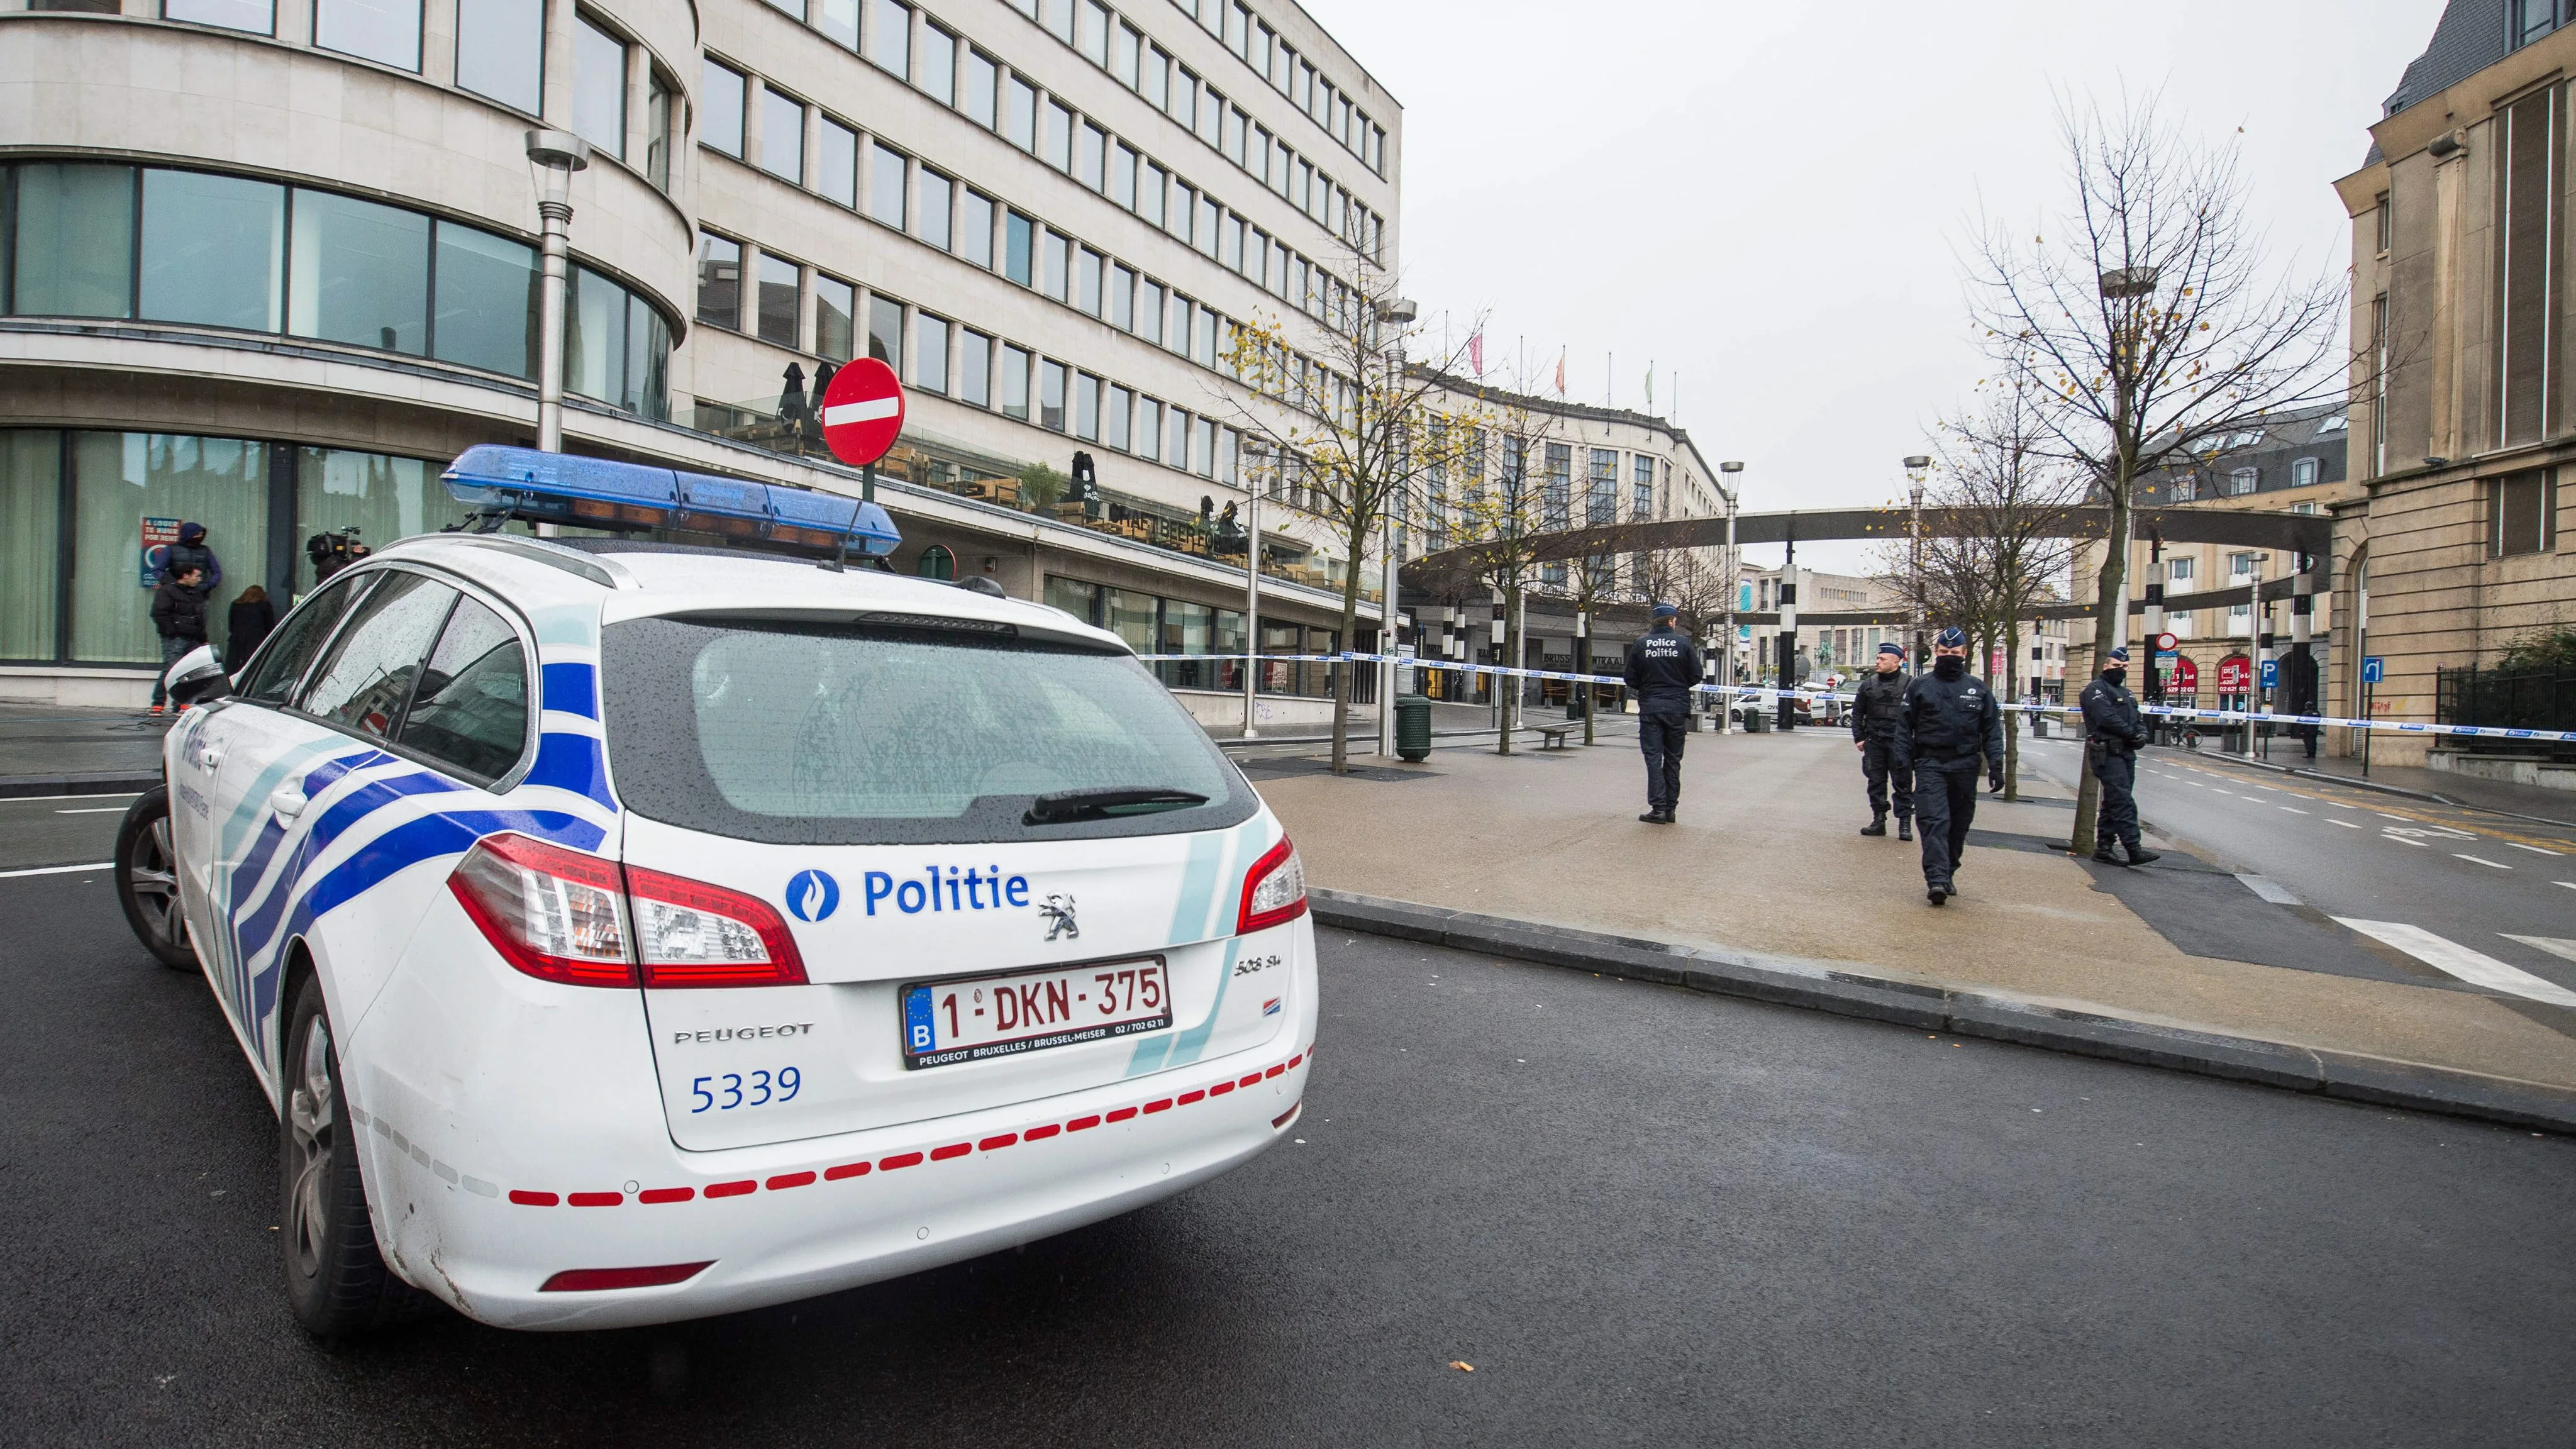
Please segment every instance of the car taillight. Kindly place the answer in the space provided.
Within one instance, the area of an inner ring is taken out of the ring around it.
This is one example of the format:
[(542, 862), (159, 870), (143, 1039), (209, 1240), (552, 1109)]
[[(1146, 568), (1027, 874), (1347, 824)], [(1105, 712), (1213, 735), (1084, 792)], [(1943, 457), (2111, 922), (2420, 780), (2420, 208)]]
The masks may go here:
[(635, 985), (635, 974), (625, 944), (623, 886), (618, 863), (512, 834), (496, 834), (477, 842), (450, 875), (449, 888), (491, 944), (517, 969), (536, 978), (565, 984), (615, 987)]
[(1306, 884), (1301, 861), (1291, 841), (1284, 837), (1254, 863), (1244, 879), (1237, 934), (1245, 934), (1295, 919), (1307, 911)]
[(651, 988), (748, 986), (806, 984), (807, 977), (792, 937), (778, 913), (761, 900), (739, 892), (630, 865), (625, 873), (644, 985)]

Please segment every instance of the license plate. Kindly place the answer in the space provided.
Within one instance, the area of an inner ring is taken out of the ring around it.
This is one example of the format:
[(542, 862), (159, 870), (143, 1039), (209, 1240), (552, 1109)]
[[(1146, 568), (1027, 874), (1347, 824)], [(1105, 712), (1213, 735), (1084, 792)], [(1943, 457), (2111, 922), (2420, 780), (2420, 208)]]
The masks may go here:
[(1163, 1029), (1173, 1023), (1167, 969), (1160, 957), (906, 986), (903, 990), (903, 1051), (906, 1067), (916, 1069), (986, 1059)]

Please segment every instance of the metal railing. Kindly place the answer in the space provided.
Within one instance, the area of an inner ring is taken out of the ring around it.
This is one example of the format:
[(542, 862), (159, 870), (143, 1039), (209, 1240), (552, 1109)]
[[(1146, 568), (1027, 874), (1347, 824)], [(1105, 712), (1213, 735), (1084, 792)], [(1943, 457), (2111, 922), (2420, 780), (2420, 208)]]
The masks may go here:
[[(2472, 665), (2436, 670), (2436, 722), (2505, 729), (2576, 730), (2576, 669), (2504, 671)], [(2515, 748), (2517, 741), (2472, 741), (2472, 745)]]

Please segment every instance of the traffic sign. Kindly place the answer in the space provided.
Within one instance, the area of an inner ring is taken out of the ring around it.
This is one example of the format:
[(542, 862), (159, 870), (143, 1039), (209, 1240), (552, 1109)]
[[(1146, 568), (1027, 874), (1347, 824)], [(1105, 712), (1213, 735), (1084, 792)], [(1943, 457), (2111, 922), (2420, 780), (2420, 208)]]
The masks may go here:
[(2362, 663), (2362, 682), (2375, 685), (2383, 681), (2383, 656), (2366, 656)]
[(2260, 661), (2260, 676), (2262, 687), (2272, 689), (2279, 687), (2279, 660), (2268, 658)]
[(2224, 694), (2242, 693), (2251, 687), (2253, 676), (2253, 662), (2247, 655), (2231, 654), (2221, 659), (2218, 666), (2217, 690)]
[(2157, 651), (2168, 653), (2175, 651), (2178, 646), (2178, 636), (2171, 632), (2160, 632), (2154, 636), (2153, 645)]
[(877, 358), (863, 358), (845, 364), (833, 375), (822, 400), (821, 419), (824, 442), (837, 459), (852, 466), (872, 465), (888, 452), (900, 433), (905, 413), (905, 397), (893, 369)]

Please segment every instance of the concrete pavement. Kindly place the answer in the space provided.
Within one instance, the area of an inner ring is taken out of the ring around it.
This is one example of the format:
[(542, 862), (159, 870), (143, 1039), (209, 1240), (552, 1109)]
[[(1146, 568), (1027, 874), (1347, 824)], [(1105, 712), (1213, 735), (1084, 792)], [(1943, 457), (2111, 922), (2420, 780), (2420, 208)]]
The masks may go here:
[[(2061, 850), (2072, 821), (2068, 791), (2028, 771), (2023, 780), (2036, 798), (2014, 805), (1984, 797), (1959, 883), (1965, 895), (1940, 912), (1925, 906), (1914, 846), (1854, 834), (1868, 815), (1848, 734), (1811, 729), (1786, 735), (1692, 736), (1678, 826), (1640, 825), (1644, 772), (1632, 745), (1500, 758), (1486, 749), (1448, 748), (1394, 781), (1303, 773), (1264, 779), (1261, 788), (1291, 828), (1315, 884), (1349, 892), (1697, 947), (1731, 948), (1832, 963), (1927, 988), (1963, 988), (2070, 1011), (2465, 1073), (2556, 1092), (2576, 1089), (2576, 1012), (2475, 988), (2418, 960), (2259, 897), (2229, 869), (2182, 854), (2138, 873), (2092, 865)], [(2262, 931), (2198, 929), (2258, 906), (2273, 910)], [(2255, 935), (2275, 943), (2259, 953), (2238, 946)]]
[(159, 741), (175, 716), (151, 716), (135, 710), (0, 703), (0, 798), (143, 788), (136, 782), (159, 776)]

